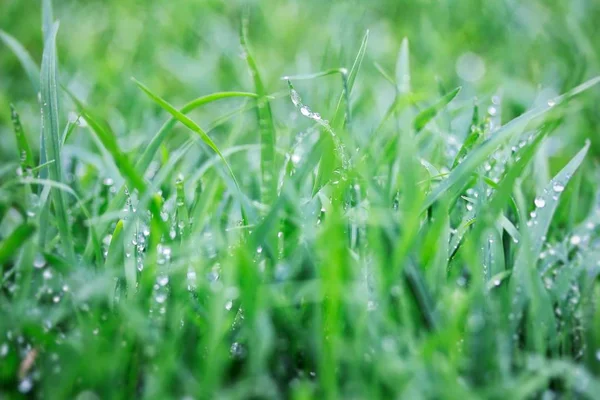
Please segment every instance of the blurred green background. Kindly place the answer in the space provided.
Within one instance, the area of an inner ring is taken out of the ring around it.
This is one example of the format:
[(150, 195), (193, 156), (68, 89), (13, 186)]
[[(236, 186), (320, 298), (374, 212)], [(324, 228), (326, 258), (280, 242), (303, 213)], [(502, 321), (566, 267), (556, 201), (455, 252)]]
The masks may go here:
[[(466, 0), (364, 1), (219, 1), (159, 0), (150, 2), (138, 0), (80, 1), (54, 1), (55, 16), (61, 23), (58, 39), (61, 81), (111, 123), (126, 148), (134, 148), (149, 139), (158, 109), (147, 101), (128, 78), (135, 76), (176, 105), (207, 93), (223, 90), (253, 90), (240, 49), (238, 31), (243, 10), (249, 7), (251, 19), (250, 34), (251, 44), (269, 92), (285, 91), (284, 75), (312, 72), (331, 67), (350, 66), (366, 29), (371, 31), (367, 55), (353, 94), (354, 114), (366, 131), (376, 124), (393, 98), (394, 90), (373, 65), (377, 62), (393, 75), (397, 53), (403, 36), (410, 39), (412, 84), (416, 91), (436, 95), (440, 86), (449, 89), (462, 84), (461, 100), (470, 102), (477, 93), (484, 105), (495, 92), (504, 95), (503, 120), (508, 120), (534, 104), (600, 73), (600, 4), (599, 0), (503, 1)], [(3, 44), (0, 48), (0, 154), (3, 160), (16, 158), (10, 124), (9, 102), (15, 103), (31, 138), (39, 137), (39, 111), (31, 87), (15, 56)], [(3, 0), (0, 15), (0, 28), (13, 35), (29, 50), (36, 62), (40, 62), (42, 49), (40, 7), (36, 1)], [(334, 77), (298, 83), (299, 89), (310, 106), (329, 116), (340, 89), (339, 79)], [(593, 92), (591, 106), (581, 107), (575, 140), (579, 146), (585, 136), (592, 137), (594, 154), (600, 154), (600, 142), (592, 132), (600, 124), (598, 91)], [(290, 128), (292, 108), (276, 109), (282, 105), (275, 104), (277, 124)], [(66, 102), (62, 113), (65, 119), (71, 105)], [(290, 106), (285, 98), (282, 107)]]

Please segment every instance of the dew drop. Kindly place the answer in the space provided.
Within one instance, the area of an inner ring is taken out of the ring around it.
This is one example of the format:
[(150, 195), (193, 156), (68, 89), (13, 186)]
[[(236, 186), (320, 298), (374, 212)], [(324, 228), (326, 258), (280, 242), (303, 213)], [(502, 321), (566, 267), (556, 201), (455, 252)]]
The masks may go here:
[(558, 193), (563, 192), (565, 188), (564, 185), (563, 185), (559, 183), (554, 183), (553, 187), (553, 191)]
[(30, 392), (33, 387), (33, 383), (31, 379), (31, 378), (28, 377), (22, 380), (21, 380), (18, 386), (18, 388), (19, 392), (23, 393), (27, 393)]
[(3, 343), (0, 347), (0, 357), (3, 358), (7, 355), (9, 351), (9, 347), (7, 343)]
[(546, 203), (546, 201), (541, 197), (536, 197), (534, 201), (534, 205), (535, 203), (536, 207), (541, 208), (545, 207)]
[(39, 269), (44, 267), (46, 264), (46, 260), (42, 253), (37, 253), (33, 261), (33, 265), (34, 267)]
[(570, 243), (575, 246), (579, 245), (581, 243), (582, 239), (579, 235), (573, 235), (570, 239)]
[(308, 117), (309, 115), (310, 117), (311, 113), (310, 109), (306, 106), (302, 106), (300, 109), (300, 111), (303, 115)]

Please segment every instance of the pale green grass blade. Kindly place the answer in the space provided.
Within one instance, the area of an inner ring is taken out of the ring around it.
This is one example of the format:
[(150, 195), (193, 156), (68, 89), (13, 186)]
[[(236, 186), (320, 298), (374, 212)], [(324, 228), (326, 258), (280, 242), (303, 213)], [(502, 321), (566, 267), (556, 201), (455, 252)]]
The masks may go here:
[(539, 255), (555, 211), (562, 193), (569, 181), (583, 161), (590, 147), (590, 140), (584, 146), (569, 162), (546, 186), (543, 193), (539, 194), (535, 200), (536, 211), (536, 216), (530, 220), (530, 230), (528, 228), (529, 246), (521, 246), (515, 264), (515, 268), (523, 268), (526, 266), (525, 262), (528, 258), (527, 254), (536, 258)]
[(405, 94), (411, 92), (411, 81), (409, 55), (409, 43), (408, 38), (404, 37), (402, 41), (396, 65), (395, 75), (396, 77), (395, 81), (397, 86), (398, 92), (401, 94)]
[[(152, 139), (144, 151), (140, 159), (136, 164), (136, 169), (142, 171), (147, 169), (159, 148), (169, 133), (177, 123), (177, 119), (173, 117), (163, 124), (163, 125), (157, 133)], [(257, 98), (258, 94), (247, 92), (217, 92), (193, 100), (183, 106), (180, 110), (181, 114), (186, 114), (193, 110), (215, 101), (223, 99), (240, 97), (243, 98)]]
[[(59, 128), (59, 112), (57, 79), (56, 38), (59, 23), (55, 23), (45, 46), (42, 61), (40, 85), (41, 91), (42, 113), (42, 132), (46, 146), (47, 159), (55, 161), (48, 167), (50, 179), (60, 183), (64, 183), (61, 154), (61, 136)], [(65, 255), (71, 261), (75, 259), (73, 242), (70, 230), (66, 202), (62, 191), (52, 190), (51, 194), (58, 229), (61, 239), (61, 244)]]
[(55, 21), (54, 18), (52, 0), (42, 0), (42, 35), (44, 43), (48, 40), (52, 33), (52, 27)]

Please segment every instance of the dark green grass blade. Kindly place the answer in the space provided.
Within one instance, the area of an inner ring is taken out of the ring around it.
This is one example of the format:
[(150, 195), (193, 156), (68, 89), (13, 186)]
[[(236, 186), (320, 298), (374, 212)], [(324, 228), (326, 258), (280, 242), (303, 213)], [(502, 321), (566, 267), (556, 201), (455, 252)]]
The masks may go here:
[[(55, 161), (48, 167), (50, 179), (63, 184), (63, 178), (61, 154), (61, 136), (59, 128), (59, 109), (57, 87), (57, 76), (56, 37), (59, 23), (56, 23), (46, 43), (42, 60), (41, 77), (40, 81), (41, 89), (42, 113), (42, 132), (46, 146), (47, 159)], [(62, 191), (53, 190), (51, 194), (59, 233), (61, 238), (61, 245), (68, 259), (74, 260), (74, 248), (70, 230), (66, 202)]]
[(439, 112), (443, 109), (457, 96), (461, 89), (461, 87), (458, 87), (446, 94), (438, 100), (432, 105), (419, 113), (415, 118), (414, 123), (414, 129), (418, 132), (422, 130)]
[(188, 128), (199, 135), (202, 140), (220, 157), (230, 174), (235, 184), (239, 188), (238, 182), (229, 164), (223, 156), (221, 152), (211, 138), (207, 135), (205, 131), (183, 113), (176, 109), (162, 98), (155, 94), (148, 88), (134, 78), (132, 79), (147, 95), (175, 118)]
[(261, 152), (261, 157), (260, 162), (262, 183), (261, 190), (262, 203), (271, 204), (276, 195), (277, 188), (275, 151), (276, 141), (276, 132), (273, 120), (272, 112), (265, 88), (263, 83), (255, 60), (248, 46), (247, 36), (249, 20), (247, 14), (242, 20), (240, 38), (246, 61), (251, 74), (258, 97), (257, 102), (257, 111), (260, 134)]
[(36, 228), (34, 224), (30, 223), (24, 223), (16, 228), (7, 238), (0, 242), (0, 267), (18, 253), (18, 249), (35, 233)]
[(19, 158), (21, 165), (23, 169), (28, 168), (34, 168), (34, 161), (33, 156), (29, 142), (27, 137), (24, 131), (18, 114), (16, 110), (12, 104), (10, 105), (11, 111), (11, 117), (17, 145), (19, 152)]
[(565, 94), (557, 97), (546, 104), (531, 110), (514, 119), (496, 131), (492, 137), (488, 139), (470, 153), (461, 164), (458, 165), (445, 180), (440, 183), (428, 196), (421, 210), (425, 210), (450, 188), (459, 182), (463, 181), (466, 177), (474, 172), (476, 168), (483, 164), (486, 159), (503, 143), (512, 137), (515, 133), (522, 129), (531, 121), (546, 114), (551, 109), (555, 106), (587, 90), (600, 82), (600, 77), (595, 77), (578, 86)]

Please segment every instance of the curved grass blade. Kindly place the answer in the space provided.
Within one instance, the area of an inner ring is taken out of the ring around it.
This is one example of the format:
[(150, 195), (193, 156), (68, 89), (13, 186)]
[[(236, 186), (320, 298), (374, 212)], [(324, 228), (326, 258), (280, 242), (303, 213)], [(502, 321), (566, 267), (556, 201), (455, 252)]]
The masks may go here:
[[(29, 177), (26, 177), (16, 181), (18, 184), (29, 185), (35, 184), (40, 185), (45, 188), (53, 188), (69, 194), (73, 197), (78, 205), (87, 221), (92, 221), (92, 216), (82, 200), (72, 188), (65, 184), (46, 179), (33, 178)], [(98, 259), (101, 259), (101, 246), (93, 224), (88, 224), (90, 236), (90, 242)]]
[(432, 105), (419, 113), (415, 118), (414, 123), (414, 127), (417, 132), (421, 131), (433, 118), (457, 96), (461, 89), (461, 87), (458, 87), (446, 94), (438, 100)]
[[(147, 170), (160, 146), (168, 134), (178, 122), (177, 118), (172, 117), (166, 121), (151, 141), (135, 166), (137, 171), (143, 171)], [(256, 98), (257, 94), (246, 92), (218, 92), (192, 100), (181, 108), (181, 113), (187, 113), (208, 103), (221, 99), (236, 97), (245, 97)], [(109, 204), (107, 212), (119, 210), (121, 209), (126, 200), (125, 187), (122, 187)], [(240, 109), (219, 119), (209, 127), (208, 132), (226, 121), (231, 117), (238, 114), (238, 112), (251, 109), (247, 107), (241, 107)], [(103, 224), (98, 231), (104, 231), (107, 227)]]
[(27, 222), (17, 227), (6, 239), (0, 242), (0, 267), (18, 252), (16, 251), (34, 234), (36, 229), (35, 225), (29, 222)]
[(277, 180), (274, 175), (276, 170), (275, 166), (276, 144), (276, 133), (271, 109), (265, 88), (263, 83), (255, 60), (249, 49), (247, 38), (249, 20), (246, 14), (242, 20), (240, 36), (241, 45), (244, 51), (246, 61), (252, 77), (258, 97), (257, 104), (257, 111), (260, 134), (261, 152), (261, 157), (260, 162), (262, 183), (261, 188), (261, 198), (263, 203), (267, 204), (271, 204), (277, 193)]
[(220, 157), (230, 174), (235, 184), (239, 188), (239, 184), (229, 164), (216, 145), (203, 129), (201, 128), (193, 121), (184, 114), (176, 109), (162, 98), (155, 94), (148, 88), (134, 78), (132, 79), (138, 86), (143, 91), (155, 102), (188, 128), (199, 135), (202, 140)]
[(30, 168), (34, 168), (34, 161), (33, 156), (29, 142), (21, 124), (19, 116), (16, 110), (12, 104), (10, 104), (11, 113), (11, 117), (15, 134), (16, 142), (18, 146), (20, 163), (23, 169)]
[[(136, 169), (142, 171), (147, 169), (152, 161), (161, 144), (177, 122), (177, 118), (173, 117), (166, 121), (157, 133), (151, 140), (140, 159), (136, 164)], [(183, 106), (180, 110), (181, 113), (185, 114), (206, 104), (222, 99), (240, 97), (257, 98), (258, 94), (247, 92), (217, 92), (193, 100)]]
[(568, 92), (549, 101), (548, 104), (535, 108), (514, 119), (500, 128), (488, 139), (470, 153), (450, 174), (447, 179), (441, 182), (428, 196), (421, 210), (426, 210), (432, 204), (450, 188), (475, 171), (496, 149), (500, 145), (512, 137), (518, 131), (524, 128), (530, 121), (542, 116), (555, 106), (587, 90), (600, 82), (600, 75), (587, 81)]
[[(55, 23), (45, 46), (42, 61), (40, 83), (42, 107), (42, 133), (46, 147), (46, 159), (55, 161), (48, 167), (50, 179), (63, 184), (63, 177), (61, 155), (61, 136), (59, 128), (57, 77), (56, 37), (59, 23)], [(51, 191), (58, 229), (61, 239), (61, 243), (66, 256), (70, 260), (75, 260), (74, 249), (69, 224), (65, 198), (62, 191)]]
[(99, 140), (112, 157), (116, 166), (123, 177), (131, 187), (136, 189), (142, 194), (146, 189), (146, 184), (142, 177), (138, 174), (126, 154), (121, 151), (116, 137), (108, 125), (100, 121), (100, 119), (93, 115), (91, 111), (84, 106), (82, 102), (75, 97), (72, 93), (66, 91), (74, 102), (81, 115), (86, 121)]
[[(512, 306), (513, 315), (520, 315), (527, 302), (527, 306), (537, 315), (541, 325), (540, 330), (532, 332), (538, 346), (546, 345), (546, 336), (554, 338), (555, 320), (552, 304), (548, 293), (542, 284), (540, 275), (535, 267), (562, 192), (569, 181), (584, 159), (590, 146), (589, 139), (585, 145), (553, 179), (548, 183), (542, 195), (536, 198), (536, 216), (529, 221), (524, 231), (523, 238), (515, 260), (511, 282)], [(513, 332), (518, 328), (518, 319), (512, 321), (512, 328)], [(546, 350), (540, 348), (536, 350)]]
[(562, 193), (571, 178), (581, 164), (585, 157), (590, 146), (589, 139), (584, 146), (569, 162), (546, 186), (542, 195), (536, 197), (536, 217), (531, 219), (531, 228), (528, 234), (530, 241), (530, 247), (522, 246), (519, 250), (515, 264), (515, 267), (523, 266), (526, 259), (526, 253), (536, 257), (539, 255), (552, 219)]
[(0, 30), (0, 39), (16, 56), (28, 77), (36, 94), (40, 91), (40, 70), (26, 49), (14, 37), (2, 30)]

